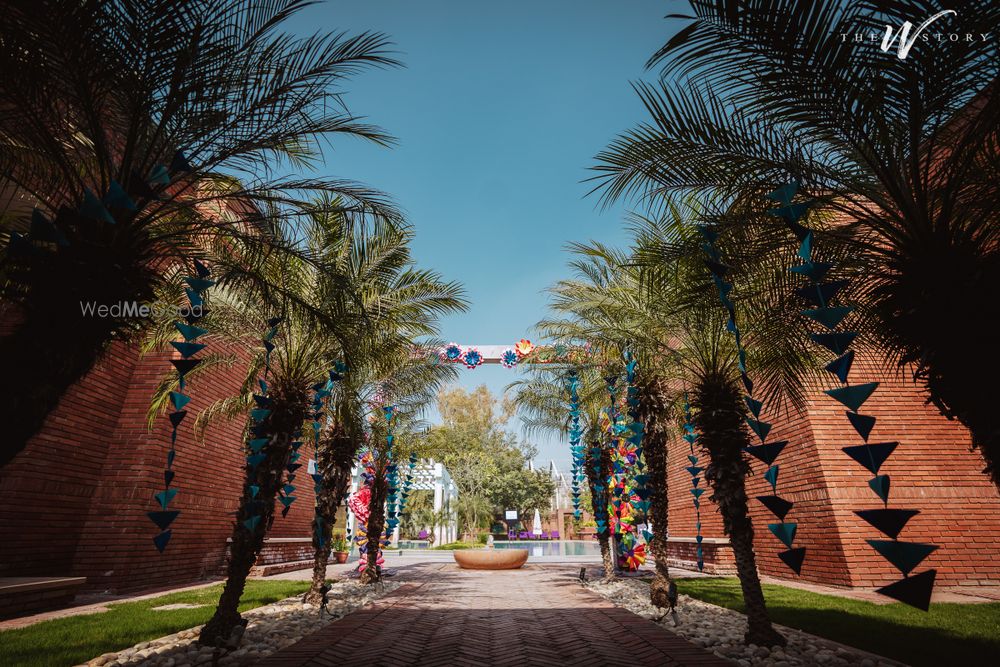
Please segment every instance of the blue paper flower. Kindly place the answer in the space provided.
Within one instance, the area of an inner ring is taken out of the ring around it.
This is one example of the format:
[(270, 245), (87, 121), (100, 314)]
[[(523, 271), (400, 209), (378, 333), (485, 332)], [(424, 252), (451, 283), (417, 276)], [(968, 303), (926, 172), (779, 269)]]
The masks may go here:
[(508, 348), (501, 353), (500, 358), (500, 362), (502, 366), (509, 369), (513, 368), (517, 365), (518, 359), (516, 352), (512, 349)]
[(453, 362), (461, 360), (462, 356), (462, 350), (460, 346), (455, 343), (449, 343), (444, 350), (444, 354), (446, 359)]
[(461, 357), (467, 368), (472, 369), (483, 363), (483, 358), (480, 352), (475, 348), (468, 348)]

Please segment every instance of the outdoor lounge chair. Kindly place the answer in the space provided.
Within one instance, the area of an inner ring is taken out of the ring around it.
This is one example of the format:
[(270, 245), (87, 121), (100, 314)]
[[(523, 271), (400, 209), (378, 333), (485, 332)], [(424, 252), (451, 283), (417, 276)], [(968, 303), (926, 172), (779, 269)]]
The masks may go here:
[(510, 529), (507, 534), (509, 540), (515, 540), (517, 536), (516, 530)]
[(529, 533), (523, 531), (519, 534), (518, 538), (524, 540), (529, 539)]
[(429, 537), (428, 531), (424, 530), (421, 530), (418, 535), (418, 539), (421, 540), (425, 540)]
[(543, 531), (541, 534), (539, 539), (545, 540), (549, 540), (550, 538), (549, 534), (547, 531)]
[(560, 539), (560, 535), (559, 531), (555, 530), (554, 529), (551, 533), (551, 539), (554, 540), (558, 540)]

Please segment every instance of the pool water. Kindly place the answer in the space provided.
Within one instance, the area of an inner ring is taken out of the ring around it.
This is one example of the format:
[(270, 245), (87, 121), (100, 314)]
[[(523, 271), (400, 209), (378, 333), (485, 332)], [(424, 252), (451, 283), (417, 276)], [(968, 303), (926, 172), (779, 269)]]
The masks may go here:
[(600, 555), (600, 544), (596, 541), (567, 540), (565, 541), (495, 541), (494, 546), (498, 549), (528, 549), (531, 556), (581, 556)]

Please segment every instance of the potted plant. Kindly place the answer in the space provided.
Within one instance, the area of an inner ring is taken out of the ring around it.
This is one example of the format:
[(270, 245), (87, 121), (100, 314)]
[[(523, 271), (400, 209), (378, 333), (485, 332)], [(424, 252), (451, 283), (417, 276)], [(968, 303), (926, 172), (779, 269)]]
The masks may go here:
[(337, 563), (340, 564), (346, 563), (349, 553), (350, 547), (348, 541), (342, 537), (336, 537), (332, 542), (332, 547), (333, 555)]

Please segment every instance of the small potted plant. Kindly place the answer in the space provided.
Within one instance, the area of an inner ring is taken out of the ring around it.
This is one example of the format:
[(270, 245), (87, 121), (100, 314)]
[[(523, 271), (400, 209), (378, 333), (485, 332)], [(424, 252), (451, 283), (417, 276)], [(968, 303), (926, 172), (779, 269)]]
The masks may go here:
[(332, 547), (333, 555), (337, 563), (340, 564), (346, 563), (348, 558), (350, 547), (346, 539), (342, 537), (335, 537), (332, 542)]

